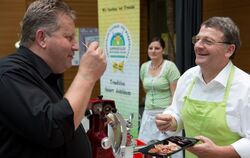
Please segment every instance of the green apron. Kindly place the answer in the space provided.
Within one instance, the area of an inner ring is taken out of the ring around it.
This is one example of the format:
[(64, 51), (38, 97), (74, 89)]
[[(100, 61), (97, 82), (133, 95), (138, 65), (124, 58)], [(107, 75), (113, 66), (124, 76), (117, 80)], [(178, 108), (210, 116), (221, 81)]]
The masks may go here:
[[(233, 133), (229, 128), (226, 121), (226, 111), (227, 99), (229, 95), (232, 80), (234, 75), (235, 68), (232, 64), (232, 66), (227, 83), (225, 90), (224, 97), (223, 101), (219, 102), (211, 102), (191, 99), (190, 96), (192, 89), (195, 83), (195, 78), (193, 81), (188, 90), (187, 95), (184, 99), (184, 105), (181, 111), (181, 116), (183, 121), (185, 132), (187, 137), (194, 137), (200, 135), (206, 136), (212, 140), (216, 144), (221, 146), (225, 145), (229, 145), (236, 141), (240, 139), (240, 137), (237, 133)], [(186, 152), (186, 158), (198, 158), (195, 155), (187, 151)]]

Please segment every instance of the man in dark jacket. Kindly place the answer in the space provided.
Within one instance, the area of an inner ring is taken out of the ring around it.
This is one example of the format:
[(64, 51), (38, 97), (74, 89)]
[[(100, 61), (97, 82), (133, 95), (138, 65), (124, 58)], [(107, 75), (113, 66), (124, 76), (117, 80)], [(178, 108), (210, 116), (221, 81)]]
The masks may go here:
[(91, 147), (82, 125), (81, 121), (84, 116), (91, 93), (96, 81), (99, 79), (104, 72), (106, 67), (106, 60), (105, 55), (97, 42), (91, 43), (81, 59), (78, 71), (72, 83), (64, 95), (58, 83), (62, 78), (62, 73), (72, 66), (71, 62), (74, 52), (78, 50), (78, 44), (75, 38), (75, 13), (61, 0), (38, 0), (30, 4), (25, 14), (22, 22), (20, 46), (16, 53), (0, 60), (0, 158), (7, 158), (92, 158)]

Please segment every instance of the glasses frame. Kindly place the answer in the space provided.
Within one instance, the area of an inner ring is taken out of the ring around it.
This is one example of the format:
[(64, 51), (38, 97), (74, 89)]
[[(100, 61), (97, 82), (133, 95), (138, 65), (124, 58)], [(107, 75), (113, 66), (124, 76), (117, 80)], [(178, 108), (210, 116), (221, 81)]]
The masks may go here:
[(198, 39), (198, 41), (196, 36), (193, 36), (192, 38), (192, 42), (194, 45), (200, 40), (201, 40), (201, 42), (202, 44), (207, 46), (211, 46), (217, 43), (226, 44), (231, 45), (229, 44), (233, 44), (231, 42), (221, 41), (214, 41), (210, 40), (212, 41), (201, 39)]

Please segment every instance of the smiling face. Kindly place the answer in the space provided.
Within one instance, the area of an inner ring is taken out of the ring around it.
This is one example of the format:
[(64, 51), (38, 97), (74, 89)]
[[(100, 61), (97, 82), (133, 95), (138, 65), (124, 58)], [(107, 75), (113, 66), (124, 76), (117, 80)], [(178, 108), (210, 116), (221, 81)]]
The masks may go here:
[(214, 28), (202, 26), (199, 32), (196, 37), (197, 41), (194, 45), (194, 47), (196, 58), (195, 62), (198, 65), (202, 68), (211, 68), (215, 67), (218, 68), (222, 68), (228, 63), (229, 59), (229, 58), (232, 54), (232, 52), (230, 48), (230, 44), (220, 43), (217, 42), (224, 42), (224, 36), (222, 32)]
[(54, 32), (51, 34), (46, 36), (45, 40), (46, 44), (45, 50), (47, 62), (50, 66), (54, 73), (61, 73), (72, 66), (71, 62), (73, 58), (74, 52), (78, 50), (78, 45), (75, 36), (75, 25), (73, 19), (68, 16), (64, 14), (60, 14), (58, 17), (59, 29)]
[(160, 43), (158, 42), (160, 41), (154, 41), (150, 43), (148, 47), (148, 56), (149, 56), (151, 60), (158, 60), (163, 58), (163, 49)]

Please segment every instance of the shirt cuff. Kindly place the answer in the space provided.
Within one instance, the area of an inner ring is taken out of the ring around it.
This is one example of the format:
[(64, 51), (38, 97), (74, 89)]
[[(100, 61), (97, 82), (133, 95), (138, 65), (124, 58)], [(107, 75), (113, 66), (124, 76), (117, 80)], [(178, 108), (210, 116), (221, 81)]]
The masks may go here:
[(235, 150), (240, 156), (242, 158), (249, 158), (250, 152), (249, 148), (250, 144), (250, 140), (247, 138), (241, 138), (241, 139), (237, 141), (232, 144), (231, 144)]

